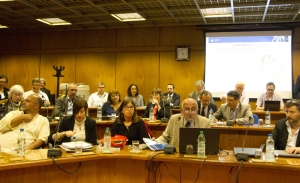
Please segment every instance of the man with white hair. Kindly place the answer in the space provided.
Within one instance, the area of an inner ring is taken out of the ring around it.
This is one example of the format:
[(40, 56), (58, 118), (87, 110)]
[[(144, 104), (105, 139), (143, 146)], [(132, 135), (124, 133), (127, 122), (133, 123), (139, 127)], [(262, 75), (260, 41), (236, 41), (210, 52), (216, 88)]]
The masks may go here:
[[(195, 82), (195, 86), (196, 90), (195, 92), (191, 92), (189, 95), (189, 98), (193, 98), (194, 100), (199, 101), (200, 99), (200, 94), (204, 89), (205, 84), (203, 80), (199, 80)], [(212, 103), (213, 105), (214, 101), (211, 93), (209, 91), (210, 97), (210, 103)]]
[[(235, 90), (240, 94), (240, 102), (243, 103), (248, 104), (249, 102), (249, 97), (247, 93), (245, 92), (244, 91), (245, 87), (245, 83), (242, 81), (238, 81), (235, 86)], [(227, 93), (225, 94), (223, 94), (220, 98), (223, 103), (225, 103), (227, 99)]]

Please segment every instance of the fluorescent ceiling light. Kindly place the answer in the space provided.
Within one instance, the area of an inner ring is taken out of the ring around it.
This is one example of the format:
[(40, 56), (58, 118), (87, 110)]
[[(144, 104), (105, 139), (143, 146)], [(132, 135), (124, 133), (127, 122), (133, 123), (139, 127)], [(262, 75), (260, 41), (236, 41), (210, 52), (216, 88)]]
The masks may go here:
[(0, 28), (8, 28), (8, 27), (0, 24)]
[(210, 8), (206, 9), (201, 9), (202, 12), (205, 18), (212, 17), (232, 17), (232, 15), (231, 8)]
[(141, 21), (145, 20), (142, 16), (137, 13), (127, 13), (123, 14), (110, 14), (117, 19), (122, 22), (129, 21)]
[(0, 2), (5, 1), (16, 1), (14, 0), (0, 0)]
[(42, 19), (35, 19), (46, 24), (54, 26), (59, 25), (70, 25), (71, 23), (65, 21), (59, 18), (46, 18)]

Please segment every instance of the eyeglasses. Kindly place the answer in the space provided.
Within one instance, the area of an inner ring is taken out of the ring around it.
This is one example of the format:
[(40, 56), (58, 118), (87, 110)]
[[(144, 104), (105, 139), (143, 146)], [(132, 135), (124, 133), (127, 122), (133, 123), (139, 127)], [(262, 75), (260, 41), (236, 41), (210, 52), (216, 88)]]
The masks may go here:
[(227, 99), (227, 102), (234, 102), (236, 100), (234, 99)]
[(193, 114), (197, 113), (197, 109), (195, 108), (190, 109), (186, 108), (185, 110), (184, 108), (184, 112), (187, 114), (190, 112)]
[(1, 84), (5, 84), (7, 82), (5, 81), (0, 81)]
[(290, 100), (287, 100), (286, 104), (287, 103), (291, 103), (295, 104), (300, 105), (300, 100), (294, 99)]
[(22, 96), (22, 94), (20, 93), (13, 93), (14, 96)]
[(125, 106), (124, 109), (129, 110), (131, 110), (135, 108), (132, 106)]

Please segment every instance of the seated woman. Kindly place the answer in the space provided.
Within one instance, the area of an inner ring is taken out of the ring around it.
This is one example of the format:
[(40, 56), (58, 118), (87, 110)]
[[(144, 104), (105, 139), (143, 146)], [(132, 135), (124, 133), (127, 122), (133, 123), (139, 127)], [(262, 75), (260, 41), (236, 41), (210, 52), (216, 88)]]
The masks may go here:
[(23, 107), (22, 103), (21, 99), (22, 99), (24, 92), (24, 90), (22, 86), (20, 85), (15, 85), (11, 87), (9, 92), (9, 96), (7, 106), (7, 113), (14, 110), (22, 110), (22, 105)]
[(120, 94), (117, 90), (113, 89), (114, 90), (109, 91), (108, 98), (107, 97), (107, 102), (104, 103), (102, 107), (102, 115), (105, 116), (111, 115), (112, 113), (116, 113), (117, 116), (119, 112), (119, 110), (118, 110), (121, 104), (121, 99)]
[(128, 96), (127, 95), (125, 99), (132, 99), (135, 104), (136, 107), (144, 106), (143, 96), (138, 93), (139, 89), (138, 91), (138, 86), (134, 84), (131, 84), (128, 88), (127, 92)]
[(72, 136), (76, 136), (76, 140), (79, 141), (83, 141), (88, 142), (94, 145), (97, 145), (97, 132), (96, 121), (86, 115), (88, 106), (87, 102), (84, 99), (80, 98), (76, 100), (75, 100), (73, 104), (73, 115), (71, 116), (67, 116), (63, 118), (60, 125), (59, 126), (58, 133), (56, 133), (56, 129), (53, 133), (52, 132), (48, 138), (48, 142), (54, 144), (55, 138), (57, 139), (57, 142), (70, 142)]
[(164, 102), (162, 99), (162, 92), (160, 88), (154, 88), (152, 92), (153, 97), (152, 102), (150, 101), (147, 105), (146, 109), (145, 110), (144, 117), (150, 118), (149, 117), (149, 113), (151, 108), (153, 108), (154, 115), (155, 119), (160, 119), (165, 117), (166, 118), (170, 118), (170, 112), (171, 114), (170, 107), (170, 103), (167, 101)]
[(116, 119), (112, 126), (112, 131), (111, 135), (115, 137), (116, 134), (125, 136), (128, 138), (127, 145), (131, 145), (132, 144), (132, 140), (138, 140), (141, 142), (139, 143), (144, 143), (143, 138), (149, 138), (149, 137), (146, 131), (146, 127), (144, 121), (138, 117), (137, 116), (136, 108), (134, 102), (130, 99), (125, 99), (122, 103), (119, 110), (119, 118)]

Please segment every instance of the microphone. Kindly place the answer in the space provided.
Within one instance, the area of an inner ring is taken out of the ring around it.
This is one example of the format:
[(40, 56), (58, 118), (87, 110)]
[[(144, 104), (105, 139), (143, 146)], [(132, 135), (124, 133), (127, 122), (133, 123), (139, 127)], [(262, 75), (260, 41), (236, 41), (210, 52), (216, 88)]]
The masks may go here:
[(161, 122), (167, 123), (169, 119), (167, 118), (165, 118), (165, 107), (164, 101), (168, 100), (167, 99), (167, 97), (165, 94), (163, 97), (162, 103), (163, 101), (163, 105), (164, 109), (163, 107), (164, 115), (163, 119), (162, 117), (161, 119)]
[(247, 135), (247, 133), (249, 128), (250, 122), (253, 123), (254, 119), (253, 120), (253, 116), (249, 116), (249, 120), (247, 124), (247, 127), (244, 139), (242, 148), (242, 152), (241, 153), (237, 153), (236, 157), (237, 161), (242, 161), (247, 162), (249, 158), (249, 154), (248, 153), (244, 153), (244, 148), (245, 142)]
[(52, 149), (48, 149), (48, 151), (47, 156), (50, 157), (59, 157), (62, 153), (60, 149), (56, 149), (57, 134), (63, 117), (64, 116), (60, 117), (59, 121), (58, 121), (56, 134), (53, 147)]

